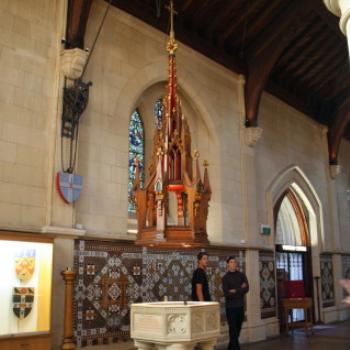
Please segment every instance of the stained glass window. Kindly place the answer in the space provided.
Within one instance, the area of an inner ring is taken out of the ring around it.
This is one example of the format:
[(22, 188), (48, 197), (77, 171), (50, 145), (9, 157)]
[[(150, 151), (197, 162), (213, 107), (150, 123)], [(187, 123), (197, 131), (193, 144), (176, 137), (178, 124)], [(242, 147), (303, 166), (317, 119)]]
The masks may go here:
[(144, 180), (144, 128), (142, 120), (139, 112), (136, 109), (132, 114), (130, 118), (129, 127), (129, 156), (128, 171), (129, 175), (128, 184), (128, 212), (136, 212), (136, 207), (132, 195), (132, 190), (133, 184), (135, 177), (135, 159), (137, 158), (139, 162), (140, 175), (141, 181), (141, 186), (143, 186)]
[(160, 98), (155, 102), (154, 109), (155, 125), (158, 130), (161, 129), (162, 125), (162, 120), (164, 109), (164, 107), (162, 102), (162, 98)]

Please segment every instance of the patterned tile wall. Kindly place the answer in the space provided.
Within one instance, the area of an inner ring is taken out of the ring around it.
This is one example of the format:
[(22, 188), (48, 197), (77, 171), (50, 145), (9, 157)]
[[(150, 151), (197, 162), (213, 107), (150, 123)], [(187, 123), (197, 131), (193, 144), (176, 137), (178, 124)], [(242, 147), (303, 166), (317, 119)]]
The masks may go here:
[(260, 285), (261, 311), (261, 318), (266, 318), (276, 316), (276, 289), (275, 270), (275, 266), (274, 253), (271, 251), (259, 251), (259, 263)]
[[(75, 333), (78, 346), (82, 346), (113, 343), (129, 339), (129, 324), (130, 320), (129, 307), (131, 303), (163, 300), (165, 295), (170, 300), (189, 300), (191, 295), (191, 280), (193, 271), (196, 267), (196, 256), (200, 250), (183, 251), (147, 249), (135, 246), (131, 243), (124, 243), (82, 240), (77, 240), (75, 244), (75, 268), (78, 272), (75, 293)], [(226, 269), (226, 258), (230, 255), (235, 255), (243, 270), (245, 266), (245, 256), (244, 251), (222, 248), (208, 248), (209, 260), (207, 271), (212, 298), (221, 302), (222, 323), (225, 323), (224, 308), (224, 300), (221, 287), (221, 279)]]
[[(342, 255), (342, 277), (345, 279), (350, 279), (350, 255)], [(343, 288), (343, 293), (344, 297), (349, 295), (348, 294)]]
[(334, 280), (333, 271), (332, 254), (320, 254), (321, 274), (321, 281), (322, 299), (322, 303), (323, 307), (329, 307), (335, 305), (334, 294)]

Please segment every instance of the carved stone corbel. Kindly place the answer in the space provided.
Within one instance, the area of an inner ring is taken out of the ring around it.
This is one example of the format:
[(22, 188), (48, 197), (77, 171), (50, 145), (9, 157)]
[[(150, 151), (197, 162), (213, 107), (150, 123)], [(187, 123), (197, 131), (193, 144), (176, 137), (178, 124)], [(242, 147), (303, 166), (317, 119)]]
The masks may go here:
[(257, 143), (261, 137), (263, 130), (262, 128), (258, 127), (248, 127), (244, 129), (245, 139), (246, 144), (250, 147), (254, 147)]
[(341, 166), (336, 164), (332, 164), (329, 166), (330, 174), (331, 178), (334, 179), (341, 173)]
[(61, 68), (65, 76), (66, 77), (71, 80), (75, 80), (81, 77), (83, 71), (88, 57), (88, 52), (85, 51), (79, 48), (75, 48), (73, 49), (69, 49), (63, 50), (61, 60)]

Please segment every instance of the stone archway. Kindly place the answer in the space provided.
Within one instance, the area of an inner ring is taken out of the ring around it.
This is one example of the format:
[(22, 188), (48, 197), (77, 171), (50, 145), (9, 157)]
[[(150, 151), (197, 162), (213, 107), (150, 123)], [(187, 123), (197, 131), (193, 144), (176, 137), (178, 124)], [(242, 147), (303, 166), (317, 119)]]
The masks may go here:
[[(167, 73), (166, 60), (154, 62), (137, 71), (126, 83), (121, 91), (119, 92), (114, 110), (114, 117), (121, 121), (120, 124), (124, 130), (129, 124), (129, 117), (140, 104), (145, 94), (149, 93), (153, 89), (160, 84), (164, 84), (164, 92), (166, 87)], [(208, 132), (208, 137), (202, 138), (208, 141), (210, 138), (210, 144), (207, 148), (208, 158), (201, 156), (202, 160), (206, 159), (210, 162), (220, 158), (220, 146), (221, 142), (218, 122), (213, 117), (215, 113), (210, 104), (199, 96), (197, 92), (200, 88), (200, 83), (193, 77), (191, 80), (187, 79), (180, 79), (179, 90), (183, 102), (184, 99), (198, 119), (205, 127)], [(128, 225), (127, 229), (129, 234), (136, 235), (136, 221), (132, 218), (128, 218)], [(212, 208), (209, 214), (209, 225), (212, 218), (220, 213), (220, 207)], [(212, 190), (219, 186), (212, 180), (211, 184)], [(127, 164), (127, 160), (125, 155), (125, 164)], [(146, 131), (146, 140), (147, 138), (147, 129)], [(126, 135), (128, 130), (125, 130)]]
[[(292, 190), (299, 198), (308, 214), (309, 222), (309, 236), (311, 251), (311, 261), (313, 276), (320, 276), (320, 255), (324, 242), (323, 211), (322, 204), (314, 188), (302, 170), (297, 166), (294, 165), (287, 168), (279, 174), (277, 175), (268, 188), (266, 196), (268, 215), (268, 222), (273, 232), (271, 239), (275, 241), (274, 222), (274, 208), (279, 200), (288, 190)], [(320, 293), (320, 286), (314, 285), (313, 291), (313, 298), (316, 302)], [(316, 320), (320, 318), (317, 305), (315, 305), (315, 312)], [(321, 311), (322, 305), (319, 306)]]

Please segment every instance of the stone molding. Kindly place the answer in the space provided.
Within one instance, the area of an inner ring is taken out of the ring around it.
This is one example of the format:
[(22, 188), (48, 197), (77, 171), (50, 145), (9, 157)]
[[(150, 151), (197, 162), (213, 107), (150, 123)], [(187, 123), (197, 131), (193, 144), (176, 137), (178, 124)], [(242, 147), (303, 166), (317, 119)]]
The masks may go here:
[(335, 15), (339, 17), (341, 16), (341, 9), (340, 9), (338, 0), (323, 0), (324, 3), (328, 10), (334, 14)]
[(254, 147), (257, 143), (261, 137), (263, 130), (262, 128), (258, 127), (249, 127), (244, 129), (245, 136), (245, 140), (246, 144), (250, 147)]
[(60, 235), (71, 236), (77, 237), (78, 236), (83, 236), (86, 234), (86, 230), (82, 229), (77, 229), (65, 227), (53, 226), (44, 226), (41, 228), (41, 232), (44, 233), (48, 233)]
[(64, 74), (67, 78), (71, 80), (75, 80), (81, 77), (82, 73), (88, 57), (88, 52), (78, 48), (73, 49), (68, 49), (63, 51), (61, 55), (61, 68)]
[(344, 35), (347, 35), (347, 24), (350, 18), (350, 2), (347, 0), (323, 0), (325, 5), (330, 12), (339, 17), (341, 17), (340, 20), (340, 28)]

